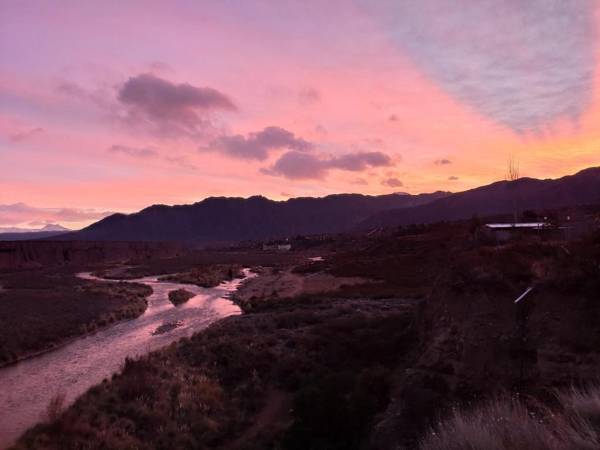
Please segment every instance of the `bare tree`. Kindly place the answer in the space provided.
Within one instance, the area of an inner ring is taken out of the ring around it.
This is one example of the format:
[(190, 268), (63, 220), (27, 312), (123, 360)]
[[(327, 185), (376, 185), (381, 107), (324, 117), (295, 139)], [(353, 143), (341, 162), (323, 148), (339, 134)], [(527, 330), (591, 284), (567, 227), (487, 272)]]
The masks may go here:
[(506, 179), (510, 182), (518, 180), (520, 177), (518, 161), (513, 157), (515, 156), (511, 156), (508, 161), (507, 164), (507, 172)]
[(517, 186), (513, 182), (520, 178), (520, 174), (518, 162), (512, 155), (507, 162), (507, 173), (506, 178), (510, 185), (513, 189), (513, 222), (515, 225), (518, 221), (517, 198)]

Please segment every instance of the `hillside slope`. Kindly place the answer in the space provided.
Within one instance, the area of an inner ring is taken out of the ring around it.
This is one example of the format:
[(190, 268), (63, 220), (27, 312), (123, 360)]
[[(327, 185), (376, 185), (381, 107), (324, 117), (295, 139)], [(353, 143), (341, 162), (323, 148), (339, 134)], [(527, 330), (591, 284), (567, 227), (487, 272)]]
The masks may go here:
[(209, 198), (195, 204), (170, 206), (155, 205), (134, 214), (114, 214), (78, 232), (63, 236), (60, 239), (101, 240), (184, 241), (202, 243), (237, 241), (251, 239), (268, 239), (304, 234), (333, 233), (349, 230), (371, 215), (387, 209), (413, 207), (450, 195), (444, 192), (436, 192), (431, 194), (367, 196), (356, 194), (333, 195), (322, 198), (297, 198), (284, 201), (275, 201), (259, 196), (247, 198)]
[(516, 204), (517, 210), (553, 208), (596, 204), (600, 203), (600, 168), (589, 168), (572, 175), (556, 179), (542, 179), (522, 178), (512, 182), (502, 181), (470, 190), (453, 194), (426, 204), (411, 208), (381, 211), (360, 224), (360, 228), (366, 229), (374, 227), (404, 225), (415, 223), (430, 223), (438, 221), (467, 219), (475, 215), (484, 216), (512, 212)]

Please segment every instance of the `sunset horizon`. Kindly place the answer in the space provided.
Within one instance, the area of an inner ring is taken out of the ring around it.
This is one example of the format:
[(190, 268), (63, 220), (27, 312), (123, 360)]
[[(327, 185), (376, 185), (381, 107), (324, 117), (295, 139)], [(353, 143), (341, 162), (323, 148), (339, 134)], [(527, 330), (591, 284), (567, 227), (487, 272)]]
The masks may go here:
[(511, 2), (490, 2), (462, 11), (448, 3), (429, 0), (417, 8), (391, 2), (277, 3), (259, 2), (214, 4), (179, 1), (172, 8), (163, 2), (121, 4), (10, 2), (3, 5), (0, 23), (0, 166), (10, 168), (0, 179), (0, 226), (26, 226), (53, 222), (78, 229), (111, 212), (131, 213), (153, 204), (189, 204), (211, 196), (247, 197), (258, 194), (274, 199), (349, 193), (380, 195), (399, 191), (415, 194), (440, 190), (459, 192), (503, 179), (508, 159), (517, 159), (523, 177), (556, 178), (600, 164), (600, 109), (598, 63), (598, 9), (593, 2), (560, 3), (532, 2), (525, 7)]
[(600, 0), (0, 0), (0, 450), (402, 450), (560, 450), (600, 448), (600, 84)]

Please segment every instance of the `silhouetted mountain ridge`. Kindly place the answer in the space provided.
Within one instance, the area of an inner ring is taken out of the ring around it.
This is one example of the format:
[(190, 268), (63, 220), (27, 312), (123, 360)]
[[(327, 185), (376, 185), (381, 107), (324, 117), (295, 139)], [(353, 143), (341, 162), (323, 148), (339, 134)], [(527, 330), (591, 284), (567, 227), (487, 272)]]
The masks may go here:
[(204, 243), (276, 238), (296, 235), (341, 232), (351, 229), (373, 214), (384, 210), (417, 206), (447, 196), (448, 192), (437, 192), (429, 194), (368, 196), (359, 194), (338, 194), (320, 198), (303, 197), (280, 201), (274, 201), (262, 196), (255, 196), (247, 198), (229, 197), (211, 197), (190, 205), (153, 205), (133, 214), (114, 214), (78, 232), (72, 233), (60, 238), (90, 240), (145, 240), (149, 241), (170, 240)]
[(334, 233), (360, 229), (441, 221), (467, 219), (474, 215), (485, 216), (512, 212), (516, 201), (517, 210), (555, 208), (569, 206), (600, 204), (600, 168), (589, 168), (572, 175), (556, 179), (522, 178), (513, 182), (501, 181), (459, 193), (437, 192), (417, 195), (395, 194), (372, 196), (357, 194), (337, 194), (320, 198), (302, 197), (276, 202), (260, 195), (247, 198), (231, 197), (211, 197), (190, 205), (153, 205), (133, 214), (114, 214), (78, 232), (62, 235), (60, 239), (107, 240), (183, 241), (200, 243), (228, 242), (252, 239), (267, 239), (309, 234)]
[(397, 209), (384, 211), (377, 213), (362, 223), (359, 227), (366, 229), (374, 227), (404, 225), (415, 223), (429, 223), (444, 220), (455, 220), (466, 219), (476, 215), (482, 216), (509, 213), (516, 207), (518, 211), (530, 209), (548, 209), (569, 206), (600, 204), (600, 166), (583, 170), (575, 174), (556, 179), (521, 178), (512, 182), (500, 181), (484, 186), (450, 195), (423, 205), (401, 210)]

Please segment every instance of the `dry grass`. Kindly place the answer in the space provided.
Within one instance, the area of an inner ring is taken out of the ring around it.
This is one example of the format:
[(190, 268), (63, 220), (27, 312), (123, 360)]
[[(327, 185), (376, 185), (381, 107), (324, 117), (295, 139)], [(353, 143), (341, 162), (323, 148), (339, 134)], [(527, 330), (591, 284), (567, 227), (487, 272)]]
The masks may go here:
[(500, 450), (519, 449), (523, 450), (564, 449), (560, 440), (544, 420), (531, 412), (520, 402), (509, 399), (497, 399), (469, 411), (455, 410), (450, 417), (433, 428), (422, 441), (420, 446), (420, 450)]
[(450, 416), (433, 427), (420, 443), (419, 450), (510, 450), (514, 449), (533, 450), (588, 450), (600, 448), (600, 387), (595, 386), (581, 389), (576, 388), (556, 393), (559, 404), (555, 411), (536, 405), (532, 408), (520, 401), (506, 398), (499, 398), (470, 410), (455, 410)]

